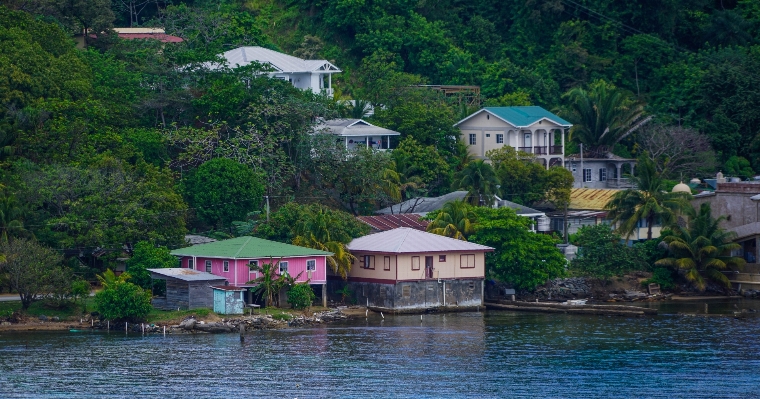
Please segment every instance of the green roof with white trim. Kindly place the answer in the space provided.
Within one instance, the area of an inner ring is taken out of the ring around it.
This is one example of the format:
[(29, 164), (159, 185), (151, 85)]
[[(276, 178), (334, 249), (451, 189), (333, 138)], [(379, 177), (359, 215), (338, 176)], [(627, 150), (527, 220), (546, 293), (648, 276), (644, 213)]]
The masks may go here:
[(219, 258), (239, 259), (278, 258), (287, 257), (322, 256), (330, 256), (334, 254), (324, 251), (247, 236), (196, 245), (190, 247), (173, 250), (171, 254), (177, 256), (189, 256)]
[(483, 111), (487, 112), (507, 122), (516, 127), (527, 127), (545, 119), (555, 123), (560, 126), (565, 127), (571, 127), (571, 123), (539, 106), (514, 106), (510, 107), (485, 107), (457, 123), (458, 125)]

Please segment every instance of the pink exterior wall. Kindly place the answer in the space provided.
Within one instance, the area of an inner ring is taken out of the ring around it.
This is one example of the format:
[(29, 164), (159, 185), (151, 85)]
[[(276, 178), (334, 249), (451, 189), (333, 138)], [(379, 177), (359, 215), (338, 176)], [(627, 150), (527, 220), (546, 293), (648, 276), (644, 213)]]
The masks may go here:
[[(230, 285), (241, 286), (258, 277), (257, 273), (250, 271), (248, 264), (250, 260), (258, 260), (260, 264), (270, 262), (270, 258), (258, 259), (228, 259), (196, 257), (195, 262), (194, 269), (200, 271), (206, 272), (206, 260), (211, 261), (211, 273), (226, 278)], [(326, 256), (314, 256), (312, 257), (300, 257), (282, 258), (280, 262), (288, 262), (288, 273), (294, 277), (301, 275), (296, 281), (303, 282), (309, 280), (309, 276), (306, 270), (306, 262), (309, 260), (316, 260), (316, 270), (311, 273), (310, 284), (322, 284), (326, 283)], [(181, 258), (181, 267), (188, 268), (188, 261), (194, 258), (190, 256), (185, 256)], [(224, 261), (229, 261), (229, 271), (224, 273)], [(273, 260), (277, 263), (277, 258)]]

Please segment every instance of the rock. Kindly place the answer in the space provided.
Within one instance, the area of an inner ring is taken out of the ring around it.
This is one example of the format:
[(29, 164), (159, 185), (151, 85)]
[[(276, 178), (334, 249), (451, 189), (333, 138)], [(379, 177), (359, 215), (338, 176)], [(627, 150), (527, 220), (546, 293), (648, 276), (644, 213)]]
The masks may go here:
[(40, 321), (44, 321), (43, 322), (48, 320), (47, 316), (45, 315), (40, 315), (39, 318)]
[(211, 333), (229, 333), (233, 332), (233, 327), (222, 323), (203, 323), (201, 324), (196, 324), (194, 329), (201, 331)]
[(60, 320), (60, 318), (58, 316), (54, 316), (50, 319), (55, 322), (61, 321)]
[(180, 323), (179, 328), (181, 328), (185, 330), (193, 330), (197, 323), (197, 322), (194, 318), (191, 318), (184, 320)]

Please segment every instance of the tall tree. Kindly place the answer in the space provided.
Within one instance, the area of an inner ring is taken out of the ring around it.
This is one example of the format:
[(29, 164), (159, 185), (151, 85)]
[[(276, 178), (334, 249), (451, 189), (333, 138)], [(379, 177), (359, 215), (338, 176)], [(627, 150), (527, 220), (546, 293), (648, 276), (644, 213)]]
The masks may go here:
[(0, 264), (0, 270), (8, 275), (11, 288), (19, 294), (23, 309), (28, 309), (30, 305), (42, 295), (50, 293), (59, 276), (66, 273), (61, 264), (63, 258), (60, 254), (31, 240), (23, 239), (15, 239), (13, 240), (0, 242), (0, 251), (6, 259)]
[(593, 82), (588, 90), (579, 87), (570, 90), (563, 96), (568, 102), (567, 117), (574, 123), (570, 131), (570, 138), (587, 146), (589, 152), (592, 156), (601, 157), (612, 150), (616, 144), (642, 126), (652, 118), (644, 116), (644, 104), (637, 100), (634, 100), (630, 94), (603, 80)]
[(670, 256), (659, 260), (655, 264), (673, 267), (686, 271), (684, 276), (700, 290), (704, 290), (708, 279), (719, 283), (730, 289), (732, 284), (723, 272), (729, 266), (741, 267), (746, 263), (744, 259), (729, 255), (732, 250), (740, 249), (741, 245), (733, 241), (735, 233), (725, 231), (718, 226), (725, 217), (713, 218), (710, 205), (706, 203), (701, 205), (699, 212), (689, 223), (688, 229), (677, 225), (673, 226), (671, 235), (664, 236), (663, 241), (668, 244)]
[(462, 171), (457, 174), (454, 183), (457, 188), (462, 188), (468, 190), (467, 201), (473, 205), (484, 206), (489, 206), (493, 204), (495, 194), (497, 193), (499, 181), (491, 165), (482, 160), (476, 160), (466, 165)]
[(316, 207), (313, 212), (304, 214), (302, 219), (296, 225), (294, 231), (296, 235), (293, 240), (293, 244), (334, 253), (326, 259), (328, 264), (334, 272), (345, 280), (350, 272), (355, 256), (349, 252), (346, 246), (353, 238), (345, 230), (339, 229), (334, 229), (333, 226), (339, 224), (340, 220), (335, 217), (334, 213), (322, 207)]
[(657, 171), (653, 161), (646, 157), (640, 157), (636, 170), (637, 175), (629, 177), (635, 188), (617, 192), (604, 208), (609, 211), (608, 215), (620, 234), (624, 237), (630, 237), (637, 227), (640, 220), (647, 223), (647, 240), (652, 239), (652, 227), (658, 221), (665, 226), (670, 226), (675, 222), (679, 212), (688, 212), (691, 208), (688, 200), (689, 194), (680, 193), (664, 192), (665, 181)]

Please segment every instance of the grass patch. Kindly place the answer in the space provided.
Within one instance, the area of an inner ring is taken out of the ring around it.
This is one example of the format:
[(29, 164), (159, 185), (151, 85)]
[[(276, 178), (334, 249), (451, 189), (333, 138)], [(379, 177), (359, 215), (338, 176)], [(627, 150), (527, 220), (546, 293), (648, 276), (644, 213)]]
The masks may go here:
[[(84, 314), (81, 303), (70, 303), (62, 307), (52, 307), (46, 300), (39, 300), (32, 303), (28, 309), (22, 312), (28, 317), (38, 317), (44, 315), (48, 317), (58, 317), (63, 320), (68, 319), (75, 319), (80, 317)], [(0, 319), (8, 318), (13, 312), (22, 310), (21, 300), (15, 301), (0, 302)], [(90, 297), (84, 300), (88, 312), (94, 310), (94, 298)]]

